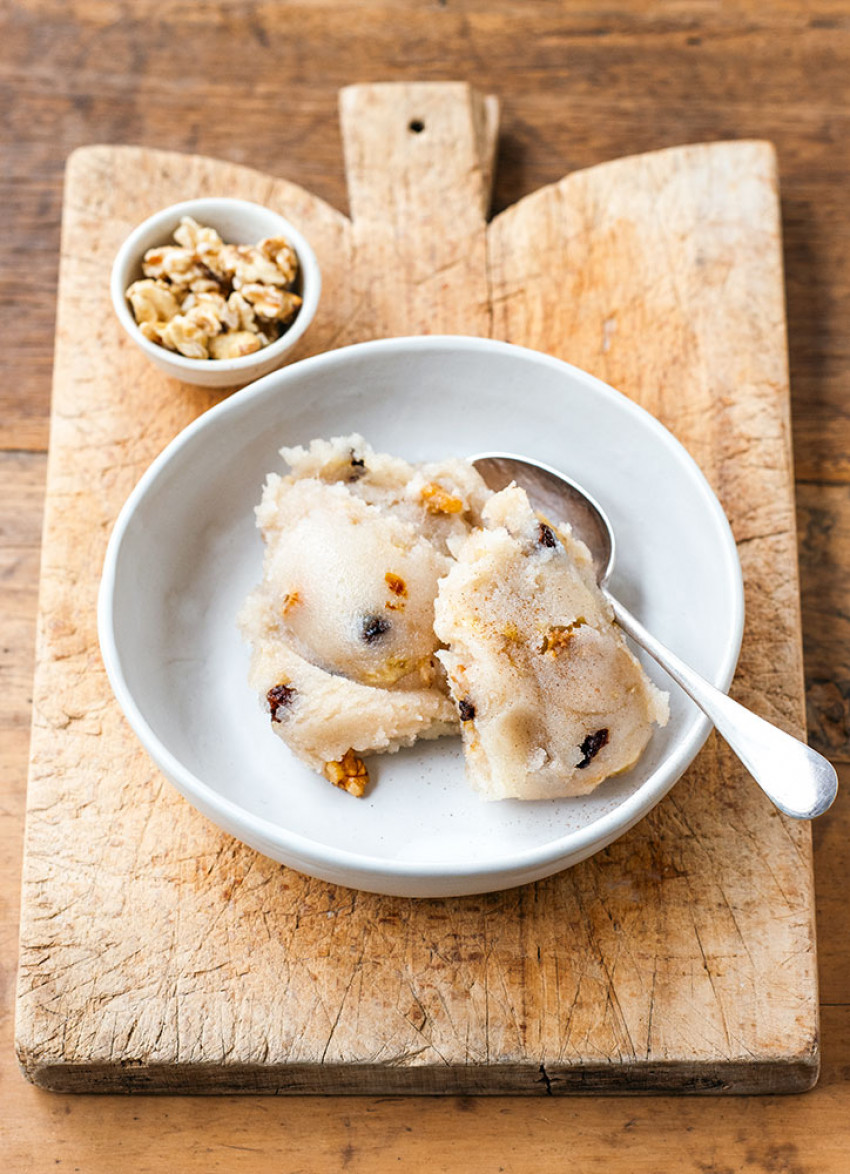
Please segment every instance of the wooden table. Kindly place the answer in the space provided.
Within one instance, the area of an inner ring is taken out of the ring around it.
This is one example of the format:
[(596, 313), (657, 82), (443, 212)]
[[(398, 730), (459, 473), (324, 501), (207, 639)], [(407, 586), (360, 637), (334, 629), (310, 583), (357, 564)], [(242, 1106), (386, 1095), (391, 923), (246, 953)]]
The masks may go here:
[(133, 142), (218, 156), (279, 172), (342, 208), (345, 200), (336, 107), (338, 87), (353, 81), (462, 78), (502, 98), (502, 143), (495, 189), (496, 209), (570, 170), (626, 154), (689, 141), (744, 137), (771, 138), (779, 150), (783, 198), (810, 738), (838, 764), (845, 785), (850, 784), (850, 635), (845, 598), (850, 560), (850, 424), (842, 399), (850, 372), (850, 208), (846, 196), (850, 167), (850, 8), (839, 0), (740, 1), (725, 8), (696, 1), (662, 5), (623, 0), (614, 8), (552, 0), (363, 0), (252, 4), (237, 0), (163, 6), (147, 0), (32, 0), (0, 6), (0, 77), (4, 92), (2, 204), (8, 222), (0, 238), (0, 272), (5, 304), (5, 376), (0, 383), (0, 524), (2, 528), (0, 706), (0, 1152), (9, 1171), (157, 1169), (204, 1171), (448, 1170), (690, 1172), (844, 1172), (850, 1164), (850, 912), (846, 898), (850, 803), (845, 794), (815, 828), (824, 1065), (820, 1086), (806, 1097), (746, 1099), (339, 1099), (72, 1097), (38, 1092), (19, 1077), (11, 1048), (18, 889), (47, 424), (62, 171), (68, 151), (87, 142)]

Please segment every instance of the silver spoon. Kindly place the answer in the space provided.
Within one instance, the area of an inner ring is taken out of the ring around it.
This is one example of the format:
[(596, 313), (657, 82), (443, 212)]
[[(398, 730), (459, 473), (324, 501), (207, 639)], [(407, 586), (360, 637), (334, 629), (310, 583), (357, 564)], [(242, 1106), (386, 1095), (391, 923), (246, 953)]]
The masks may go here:
[(619, 626), (665, 669), (708, 717), (768, 797), (782, 812), (797, 819), (812, 819), (828, 809), (837, 795), (837, 775), (832, 765), (812, 748), (751, 712), (709, 683), (657, 640), (611, 594), (606, 585), (614, 563), (615, 543), (611, 525), (601, 507), (579, 486), (552, 468), (511, 454), (495, 453), (474, 456), (471, 461), (489, 488), (497, 492), (514, 482), (525, 489), (534, 507), (556, 520), (566, 520), (589, 548), (599, 585), (612, 607)]

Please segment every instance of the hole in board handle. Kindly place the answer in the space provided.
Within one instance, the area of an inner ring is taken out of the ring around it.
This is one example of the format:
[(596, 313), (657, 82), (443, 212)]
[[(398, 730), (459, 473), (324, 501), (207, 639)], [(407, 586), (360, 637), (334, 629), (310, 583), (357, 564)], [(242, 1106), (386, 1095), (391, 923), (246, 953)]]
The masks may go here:
[(425, 128), (425, 124), (419, 119), (412, 119), (408, 125), (408, 129), (411, 133), (418, 134), (422, 133)]

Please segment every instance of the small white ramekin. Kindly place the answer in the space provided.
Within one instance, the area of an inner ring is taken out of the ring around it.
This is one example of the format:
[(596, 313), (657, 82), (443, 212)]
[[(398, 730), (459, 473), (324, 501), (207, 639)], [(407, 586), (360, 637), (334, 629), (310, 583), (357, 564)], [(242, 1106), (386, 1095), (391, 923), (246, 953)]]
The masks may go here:
[[(149, 358), (168, 375), (188, 383), (211, 388), (236, 387), (249, 383), (279, 367), (308, 328), (316, 312), (321, 289), (321, 273), (314, 251), (304, 236), (289, 222), (277, 213), (263, 206), (234, 198), (206, 197), (170, 205), (146, 219), (124, 241), (113, 263), (110, 286), (113, 304), (120, 322), (130, 337)], [(142, 262), (145, 252), (152, 248), (173, 243), (173, 234), (183, 216), (191, 216), (201, 224), (214, 228), (226, 243), (253, 244), (266, 237), (283, 235), (295, 250), (300, 263), (302, 304), (294, 321), (279, 339), (258, 351), (238, 358), (220, 360), (188, 358), (149, 340), (140, 331), (126, 297), (126, 289), (142, 276)]]

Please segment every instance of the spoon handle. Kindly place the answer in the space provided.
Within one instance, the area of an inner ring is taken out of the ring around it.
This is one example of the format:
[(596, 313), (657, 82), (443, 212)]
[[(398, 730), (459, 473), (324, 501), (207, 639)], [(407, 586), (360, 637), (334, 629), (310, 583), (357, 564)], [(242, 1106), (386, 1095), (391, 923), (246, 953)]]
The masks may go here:
[(835, 769), (824, 757), (805, 744), (745, 708), (709, 683), (656, 639), (615, 599), (605, 591), (620, 627), (658, 663), (682, 688), (708, 717), (765, 793), (782, 812), (796, 819), (812, 819), (827, 810), (836, 797), (838, 783)]

